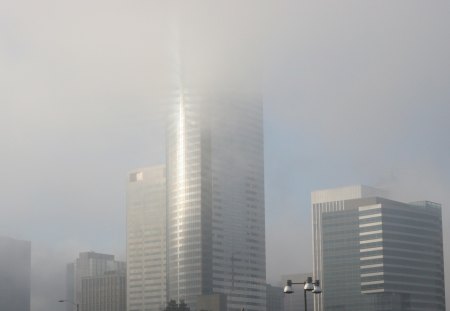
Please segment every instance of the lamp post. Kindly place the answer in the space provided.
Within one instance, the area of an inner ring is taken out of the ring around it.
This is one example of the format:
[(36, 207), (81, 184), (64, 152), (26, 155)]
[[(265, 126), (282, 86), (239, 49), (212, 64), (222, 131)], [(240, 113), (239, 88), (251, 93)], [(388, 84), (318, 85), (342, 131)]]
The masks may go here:
[(57, 302), (65, 303), (63, 302), (70, 303), (75, 306), (76, 306), (76, 310), (79, 311), (79, 304), (76, 303), (70, 300), (68, 300), (62, 299), (64, 300), (60, 300)]
[(292, 288), (293, 283), (294, 284), (299, 284), (304, 285), (304, 310), (307, 311), (307, 298), (306, 294), (308, 290), (314, 294), (318, 294), (322, 293), (322, 290), (320, 286), (320, 282), (321, 281), (317, 280), (314, 282), (312, 281), (312, 277), (307, 277), (307, 280), (304, 282), (292, 282), (291, 280), (287, 280), (287, 284), (284, 288), (284, 293), (286, 294), (290, 294), (294, 292)]

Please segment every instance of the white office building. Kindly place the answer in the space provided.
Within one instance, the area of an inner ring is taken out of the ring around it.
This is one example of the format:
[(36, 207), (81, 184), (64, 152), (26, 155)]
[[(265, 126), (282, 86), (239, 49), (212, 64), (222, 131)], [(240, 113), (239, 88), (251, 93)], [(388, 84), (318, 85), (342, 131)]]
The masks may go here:
[(155, 166), (135, 170), (129, 174), (127, 194), (127, 311), (153, 311), (164, 310), (166, 303), (166, 182), (164, 166)]

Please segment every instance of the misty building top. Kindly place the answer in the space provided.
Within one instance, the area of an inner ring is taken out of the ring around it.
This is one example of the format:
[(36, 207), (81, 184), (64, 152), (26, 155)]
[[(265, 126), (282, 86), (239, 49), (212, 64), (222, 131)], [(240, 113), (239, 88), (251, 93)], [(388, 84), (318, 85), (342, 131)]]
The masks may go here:
[(407, 204), (417, 206), (423, 207), (427, 207), (440, 209), (442, 207), (441, 204), (429, 201), (419, 201), (415, 202), (411, 202)]
[(149, 167), (138, 168), (129, 173), (129, 182), (133, 183), (134, 182), (141, 182), (147, 180), (155, 180), (153, 179), (161, 180), (165, 178), (165, 165), (157, 165)]
[(311, 200), (312, 204), (316, 204), (320, 203), (340, 201), (373, 197), (386, 197), (386, 192), (382, 190), (375, 188), (363, 185), (354, 185), (350, 186), (321, 190), (315, 191), (311, 193)]
[(90, 251), (86, 252), (80, 252), (79, 254), (79, 258), (82, 259), (86, 260), (91, 259), (97, 259), (110, 260), (114, 260), (115, 256), (114, 255), (99, 253), (93, 251)]
[(18, 243), (22, 243), (31, 244), (31, 242), (30, 241), (22, 240), (17, 239), (5, 236), (0, 236), (0, 241), (4, 243), (8, 242), (12, 243), (16, 242)]

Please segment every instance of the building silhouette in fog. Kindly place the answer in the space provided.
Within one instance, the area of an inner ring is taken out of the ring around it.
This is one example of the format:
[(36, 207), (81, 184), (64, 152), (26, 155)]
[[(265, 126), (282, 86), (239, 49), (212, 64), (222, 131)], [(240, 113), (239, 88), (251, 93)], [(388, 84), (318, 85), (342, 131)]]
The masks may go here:
[(258, 96), (230, 92), (216, 93), (184, 88), (174, 98), (174, 102), (169, 105), (169, 118), (167, 130), (167, 225), (168, 299), (183, 300), (195, 311), (197, 296), (217, 293), (226, 294), (228, 310), (239, 310), (266, 311), (265, 219), (264, 200), (264, 167), (262, 99)]
[(23, 241), (5, 237), (0, 237), (0, 310), (11, 311), (30, 311), (30, 291), (31, 259), (31, 243), (28, 241)]
[(165, 166), (156, 166), (134, 170), (129, 176), (127, 191), (127, 299), (128, 311), (161, 310), (166, 306), (166, 181)]
[[(66, 280), (66, 300), (71, 301), (80, 305), (80, 311), (86, 311), (83, 307), (83, 300), (86, 301), (86, 298), (83, 299), (83, 279), (88, 278), (103, 277), (105, 273), (114, 271), (120, 273), (125, 274), (126, 268), (126, 264), (120, 261), (116, 261), (114, 255), (98, 253), (90, 251), (91, 252), (81, 252), (78, 257), (74, 262), (67, 265)], [(76, 310), (75, 306), (67, 302), (66, 307), (68, 311)], [(95, 297), (99, 301), (104, 299), (89, 292), (90, 297)], [(118, 311), (120, 310), (106, 308), (101, 311)], [(104, 290), (112, 290), (113, 287), (109, 288), (105, 287)], [(115, 286), (112, 282), (110, 286)], [(125, 293), (125, 286), (123, 290)], [(95, 287), (89, 287), (93, 289)]]
[(314, 259), (314, 278), (321, 280), (323, 293), (314, 297), (316, 311), (335, 311), (340, 310), (353, 311), (379, 311), (383, 310), (402, 311), (445, 311), (443, 244), (441, 205), (429, 202), (403, 203), (383, 198), (381, 192), (372, 188), (361, 186), (341, 188), (312, 192)]

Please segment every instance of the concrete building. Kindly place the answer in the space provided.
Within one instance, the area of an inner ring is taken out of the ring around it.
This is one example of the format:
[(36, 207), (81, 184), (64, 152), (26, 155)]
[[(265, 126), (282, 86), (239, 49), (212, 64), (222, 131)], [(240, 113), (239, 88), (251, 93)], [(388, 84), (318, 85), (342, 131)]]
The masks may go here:
[[(81, 305), (82, 300), (82, 279), (86, 277), (95, 277), (104, 275), (107, 271), (125, 271), (126, 267), (125, 262), (116, 261), (114, 255), (104, 254), (93, 252), (81, 252), (75, 262), (67, 264), (66, 277), (66, 290), (67, 294), (66, 299), (72, 301)], [(72, 311), (76, 309), (72, 304), (68, 303), (66, 305), (68, 311)], [(81, 306), (80, 311), (85, 311)]]
[(314, 278), (321, 280), (323, 293), (315, 296), (315, 311), (335, 311), (340, 310), (353, 311), (424, 311), (445, 311), (445, 303), (443, 247), (441, 205), (429, 202), (403, 203), (383, 198), (377, 189), (359, 186), (312, 192), (314, 250)]
[(175, 97), (174, 102), (169, 105), (169, 120), (167, 130), (167, 178), (168, 286), (168, 299), (185, 300), (191, 310), (196, 311), (197, 296), (218, 293), (226, 294), (228, 310), (237, 310), (266, 311), (265, 217), (264, 204), (264, 167), (262, 101), (258, 96), (228, 92), (203, 91), (198, 89), (183, 88)]
[(127, 299), (128, 311), (153, 311), (164, 310), (166, 303), (166, 182), (164, 165), (139, 169), (130, 173), (127, 192), (127, 281)]
[(266, 288), (266, 310), (269, 311), (284, 311), (284, 298), (285, 294), (283, 292), (283, 288), (279, 286), (273, 286), (267, 283)]
[(31, 243), (28, 241), (23, 241), (5, 237), (0, 237), (0, 310), (11, 311), (30, 311), (30, 286), (31, 264)]
[(83, 277), (82, 280), (81, 310), (86, 311), (126, 311), (126, 270), (120, 271), (108, 271), (101, 275), (97, 276)]
[[(294, 285), (293, 290), (294, 288), (294, 293), (290, 294), (284, 294), (283, 299), (284, 311), (298, 311), (304, 309), (304, 291), (302, 285)], [(296, 273), (294, 274), (289, 274), (281, 276), (281, 284), (283, 288), (286, 284), (288, 279), (293, 281), (291, 282), (304, 282), (308, 277), (312, 276), (312, 273)], [(314, 303), (313, 298), (313, 293), (307, 293), (307, 302), (308, 310), (313, 310)]]

